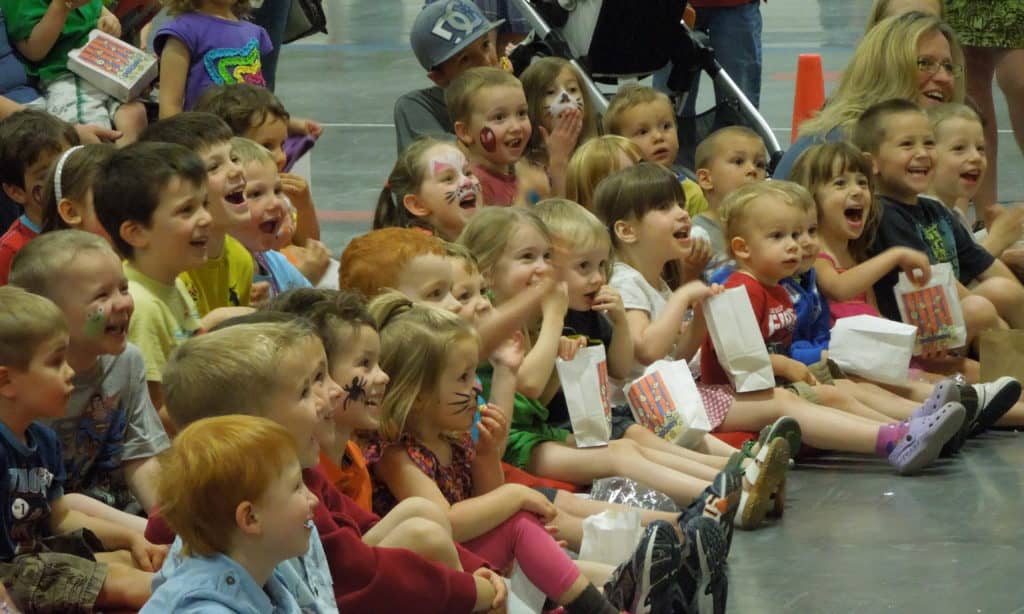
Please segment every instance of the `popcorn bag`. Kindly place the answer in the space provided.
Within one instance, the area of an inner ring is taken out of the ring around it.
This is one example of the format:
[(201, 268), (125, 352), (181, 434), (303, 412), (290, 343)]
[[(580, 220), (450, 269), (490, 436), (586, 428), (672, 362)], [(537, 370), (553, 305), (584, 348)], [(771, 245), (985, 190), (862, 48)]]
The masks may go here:
[(894, 288), (894, 292), (901, 318), (906, 323), (917, 327), (918, 331), (914, 354), (919, 356), (925, 348), (942, 349), (952, 349), (964, 346), (966, 342), (966, 329), (957, 289), (957, 280), (949, 263), (942, 263), (931, 266), (932, 274), (928, 283), (920, 286), (910, 281), (902, 271)]
[(905, 383), (917, 336), (917, 328), (911, 325), (869, 315), (859, 315), (838, 319), (832, 330), (829, 345), (829, 358), (841, 367), (844, 372), (884, 383), (897, 384)]
[(571, 361), (556, 359), (556, 368), (566, 403), (577, 447), (582, 448), (607, 445), (611, 436), (611, 409), (605, 348), (601, 343), (580, 349)]
[(658, 360), (647, 367), (643, 375), (625, 387), (624, 392), (637, 423), (670, 442), (687, 447), (695, 447), (711, 429), (704, 405), (686, 361)]
[(718, 360), (737, 392), (748, 392), (773, 388), (775, 384), (774, 374), (765, 344), (745, 287), (741, 286), (727, 289), (719, 295), (712, 296), (704, 301), (704, 313), (708, 329)]
[(95, 29), (89, 33), (90, 41), (80, 49), (71, 50), (68, 55), (68, 69), (105, 93), (123, 102), (136, 98), (157, 77), (158, 69), (157, 61), (155, 57), (114, 37)]

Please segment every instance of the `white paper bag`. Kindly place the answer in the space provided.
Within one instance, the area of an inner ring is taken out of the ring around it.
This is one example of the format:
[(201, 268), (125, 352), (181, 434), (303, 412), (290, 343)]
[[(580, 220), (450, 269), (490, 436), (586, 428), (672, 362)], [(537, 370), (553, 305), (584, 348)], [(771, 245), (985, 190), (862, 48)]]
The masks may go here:
[(542, 612), (546, 597), (526, 576), (519, 565), (515, 562), (513, 570), (506, 582), (508, 586), (507, 614), (538, 614)]
[(941, 263), (931, 266), (931, 277), (928, 283), (921, 286), (912, 283), (902, 271), (899, 275), (898, 283), (893, 287), (901, 318), (906, 323), (916, 326), (918, 330), (917, 341), (914, 351), (915, 355), (922, 354), (923, 348), (940, 349), (953, 349), (966, 345), (967, 334), (957, 288), (957, 280), (949, 263)]
[(776, 384), (768, 352), (745, 288), (740, 286), (727, 289), (719, 295), (712, 296), (705, 300), (703, 309), (708, 329), (718, 360), (737, 392), (747, 392), (773, 388)]
[(690, 448), (697, 446), (711, 428), (703, 402), (686, 361), (658, 360), (647, 367), (642, 376), (634, 380), (623, 389), (637, 423), (670, 442)]
[(598, 344), (580, 349), (571, 361), (556, 359), (556, 368), (566, 403), (577, 447), (582, 448), (607, 445), (611, 436), (611, 412), (606, 355), (603, 344)]
[(593, 561), (615, 566), (631, 557), (643, 533), (639, 511), (611, 509), (583, 520), (583, 536), (579, 556), (580, 560)]
[(903, 384), (907, 381), (907, 375), (917, 335), (917, 328), (911, 325), (869, 315), (859, 315), (838, 319), (832, 330), (828, 349), (829, 357), (846, 372), (882, 383)]

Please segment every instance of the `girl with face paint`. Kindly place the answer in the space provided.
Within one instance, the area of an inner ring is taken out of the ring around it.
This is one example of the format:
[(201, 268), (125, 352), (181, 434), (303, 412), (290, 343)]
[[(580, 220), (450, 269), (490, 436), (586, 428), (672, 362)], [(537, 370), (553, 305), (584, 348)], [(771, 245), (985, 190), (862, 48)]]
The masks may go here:
[(415, 141), (403, 152), (388, 178), (379, 198), (374, 218), (374, 229), (389, 227), (408, 227), (421, 228), (449, 241), (454, 241), (467, 221), (482, 204), (480, 181), (473, 175), (467, 158), (453, 143), (424, 137)]
[(595, 107), (587, 97), (582, 78), (565, 59), (549, 56), (536, 61), (525, 70), (520, 78), (526, 95), (530, 119), (535, 129), (528, 147), (527, 156), (531, 161), (545, 167), (551, 179), (553, 195), (564, 196), (566, 169), (573, 152), (586, 141), (598, 135)]

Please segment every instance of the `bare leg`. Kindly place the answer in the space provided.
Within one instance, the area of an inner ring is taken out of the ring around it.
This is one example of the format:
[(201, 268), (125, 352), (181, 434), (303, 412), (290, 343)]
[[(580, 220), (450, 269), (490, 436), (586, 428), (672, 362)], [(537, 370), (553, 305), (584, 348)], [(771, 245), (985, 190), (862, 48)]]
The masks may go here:
[(696, 451), (701, 452), (725, 459), (727, 461), (730, 456), (739, 450), (711, 434), (704, 436), (702, 443), (695, 448)]
[(869, 385), (888, 392), (901, 398), (919, 403), (923, 402), (930, 396), (934, 386), (930, 381), (933, 376), (935, 383), (947, 378), (937, 374), (924, 373), (929, 377), (929, 382), (921, 381), (908, 380), (903, 384), (899, 385), (869, 381), (855, 375), (849, 375), (849, 380), (861, 384)]
[(409, 518), (395, 526), (375, 543), (368, 542), (364, 534), (364, 542), (377, 547), (403, 548), (410, 550), (426, 558), (440, 563), (452, 569), (463, 570), (454, 542), (441, 526), (429, 520), (418, 518)]
[(140, 571), (132, 567), (116, 563), (111, 563), (97, 599), (97, 607), (110, 609), (121, 608), (140, 609), (151, 595), (152, 573)]
[(148, 121), (145, 108), (141, 102), (135, 101), (120, 106), (114, 115), (113, 121), (114, 127), (123, 134), (116, 144), (121, 147), (134, 143), (147, 125)]
[(137, 568), (135, 564), (130, 551), (126, 550), (115, 550), (117, 551), (101, 552), (94, 553), (94, 558), (99, 562), (110, 564), (118, 564), (134, 568)]
[(1021, 151), (1024, 152), (1024, 50), (1020, 49), (1005, 50), (996, 67), (996, 79), (999, 86), (1007, 100), (1010, 120), (1016, 142)]
[(399, 525), (410, 519), (424, 519), (444, 529), (450, 542), (452, 538), (451, 527), (446, 514), (436, 505), (421, 497), (411, 497), (400, 502), (373, 527), (363, 535), (363, 542), (373, 546), (378, 546), (383, 539)]
[[(635, 425), (627, 430), (625, 438), (636, 443), (639, 451), (645, 458), (684, 473), (712, 481), (719, 470), (710, 465), (693, 458), (689, 455), (675, 452), (685, 450), (680, 446), (672, 444), (639, 425)], [(686, 451), (696, 455), (709, 458), (717, 458), (690, 451)]]
[(145, 518), (126, 513), (103, 503), (86, 495), (78, 493), (67, 493), (65, 500), (70, 508), (81, 512), (90, 516), (97, 517), (113, 522), (131, 529), (141, 534), (145, 532), (147, 522)]
[(638, 424), (629, 427), (625, 433), (625, 438), (634, 441), (644, 448), (670, 454), (704, 466), (722, 470), (728, 461), (728, 457), (719, 456), (688, 449), (682, 446), (673, 444), (663, 439), (642, 426)]
[(678, 504), (687, 505), (708, 486), (709, 482), (675, 471), (644, 458), (639, 452), (635, 443), (627, 440), (615, 440), (604, 448), (579, 449), (554, 442), (546, 442), (538, 445), (534, 448), (527, 470), (533, 474), (577, 484), (588, 484), (595, 479), (619, 475), (627, 477), (666, 494)]
[(608, 580), (615, 568), (609, 565), (602, 563), (590, 561), (579, 560), (575, 562), (582, 574), (577, 581), (584, 580), (584, 585), (570, 598), (566, 598), (569, 594), (574, 592), (575, 586), (569, 589), (565, 595), (557, 600), (560, 605), (564, 605), (577, 597), (591, 582), (599, 588)]
[(1001, 318), (1007, 322), (1014, 329), (1024, 328), (1024, 288), (1019, 281), (998, 277), (984, 280), (972, 289), (974, 293), (987, 299), (992, 303)]
[(885, 422), (891, 422), (890, 417), (868, 406), (853, 396), (835, 386), (820, 384), (813, 388), (818, 397), (821, 405), (833, 408), (876, 421)]
[(642, 509), (620, 504), (594, 500), (576, 496), (569, 492), (559, 490), (556, 496), (555, 504), (560, 510), (577, 517), (583, 518), (610, 510), (626, 511), (630, 510), (639, 512), (641, 520), (643, 526), (659, 520), (675, 523), (679, 514), (673, 513)]
[(846, 379), (835, 380), (836, 387), (857, 399), (864, 404), (874, 409), (881, 414), (890, 418), (901, 419), (908, 418), (920, 406), (913, 401), (902, 397), (872, 383), (859, 383)]
[(817, 448), (868, 454), (874, 454), (878, 431), (882, 423), (874, 422), (828, 407), (813, 404), (788, 391), (776, 389), (738, 395), (730, 409), (722, 426), (726, 430), (737, 430), (756, 431), (784, 415), (792, 416), (801, 426), (803, 441)]
[(997, 173), (996, 162), (998, 158), (998, 142), (997, 125), (992, 90), (993, 79), (998, 58), (996, 49), (964, 46), (966, 87), (967, 94), (974, 100), (981, 112), (989, 162), (987, 171), (975, 196), (975, 200), (980, 207), (979, 214), (997, 202)]
[(1007, 427), (1024, 426), (1024, 403), (1018, 402), (994, 424), (999, 427)]

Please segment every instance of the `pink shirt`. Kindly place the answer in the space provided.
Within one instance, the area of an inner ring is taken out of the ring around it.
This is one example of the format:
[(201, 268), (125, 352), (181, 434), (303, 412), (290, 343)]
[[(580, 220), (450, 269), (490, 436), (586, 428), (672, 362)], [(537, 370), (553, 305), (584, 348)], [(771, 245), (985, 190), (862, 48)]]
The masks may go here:
[(481, 183), (484, 206), (511, 206), (516, 200), (518, 193), (518, 181), (515, 174), (494, 173), (478, 164), (471, 164), (472, 171)]

